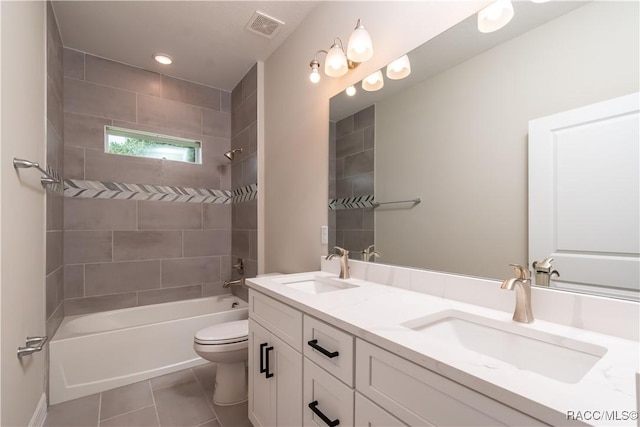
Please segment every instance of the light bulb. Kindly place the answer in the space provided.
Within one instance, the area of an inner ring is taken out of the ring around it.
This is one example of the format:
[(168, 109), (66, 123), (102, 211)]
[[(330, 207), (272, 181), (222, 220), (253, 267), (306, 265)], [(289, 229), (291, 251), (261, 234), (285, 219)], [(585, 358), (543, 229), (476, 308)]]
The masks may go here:
[(354, 96), (356, 92), (356, 89), (354, 85), (347, 87), (345, 93), (349, 96)]
[(380, 89), (384, 86), (384, 82), (382, 72), (378, 70), (365, 78), (362, 82), (362, 88), (367, 91), (376, 91)]
[(355, 28), (350, 37), (347, 47), (347, 58), (354, 62), (361, 63), (367, 61), (373, 56), (373, 47), (370, 35), (369, 34), (359, 20), (358, 20)]
[(409, 59), (407, 55), (405, 55), (390, 63), (387, 67), (386, 74), (388, 78), (395, 80), (401, 79), (407, 77), (411, 72), (411, 68)]
[(347, 59), (342, 49), (337, 45), (339, 44), (334, 44), (330, 49), (326, 56), (324, 73), (331, 77), (339, 77), (345, 75), (348, 71)]
[(514, 14), (513, 6), (510, 0), (496, 0), (496, 1), (478, 12), (478, 30), (483, 33), (488, 33), (496, 31), (505, 26), (513, 18)]
[(309, 76), (310, 81), (315, 84), (319, 82), (321, 77), (317, 68), (313, 67)]

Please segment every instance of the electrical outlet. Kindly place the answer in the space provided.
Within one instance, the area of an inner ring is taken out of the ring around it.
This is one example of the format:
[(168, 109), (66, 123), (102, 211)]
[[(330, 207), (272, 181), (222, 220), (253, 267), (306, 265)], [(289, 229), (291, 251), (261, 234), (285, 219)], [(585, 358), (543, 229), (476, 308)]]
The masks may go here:
[(328, 226), (321, 226), (321, 243), (324, 244), (328, 244)]

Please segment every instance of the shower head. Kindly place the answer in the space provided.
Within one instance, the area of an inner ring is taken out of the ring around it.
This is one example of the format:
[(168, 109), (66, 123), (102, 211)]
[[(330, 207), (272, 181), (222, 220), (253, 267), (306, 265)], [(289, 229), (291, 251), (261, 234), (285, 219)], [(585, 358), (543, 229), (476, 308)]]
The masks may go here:
[(226, 152), (224, 153), (225, 157), (232, 161), (233, 161), (234, 157), (235, 157), (235, 153), (240, 153), (244, 150), (241, 148), (237, 148), (239, 149), (234, 149)]

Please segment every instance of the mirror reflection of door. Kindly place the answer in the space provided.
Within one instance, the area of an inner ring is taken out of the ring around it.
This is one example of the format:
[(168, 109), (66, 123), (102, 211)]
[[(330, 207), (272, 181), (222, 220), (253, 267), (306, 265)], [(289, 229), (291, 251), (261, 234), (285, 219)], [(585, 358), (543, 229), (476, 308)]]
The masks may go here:
[(640, 290), (640, 94), (636, 93), (531, 121), (529, 127), (529, 263), (549, 257), (554, 258), (553, 267), (561, 276), (552, 278), (551, 287), (638, 299)]

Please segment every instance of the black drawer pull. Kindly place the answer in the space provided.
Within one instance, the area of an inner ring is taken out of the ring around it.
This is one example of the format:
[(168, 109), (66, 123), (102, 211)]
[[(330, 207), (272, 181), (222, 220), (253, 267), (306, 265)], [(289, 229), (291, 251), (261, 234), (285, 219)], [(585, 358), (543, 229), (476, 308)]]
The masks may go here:
[(329, 358), (333, 358), (339, 356), (339, 352), (338, 351), (330, 352), (319, 345), (317, 343), (318, 341), (319, 340), (316, 339), (308, 341), (308, 345), (312, 347), (314, 349), (320, 352), (324, 355)]
[(308, 404), (308, 406), (317, 416), (321, 418), (323, 422), (327, 424), (330, 427), (334, 427), (339, 425), (339, 419), (333, 420), (333, 421), (328, 418), (324, 413), (317, 408), (318, 402), (317, 400)]
[(265, 373), (266, 372), (266, 368), (264, 366), (264, 347), (265, 347), (269, 344), (267, 343), (263, 343), (261, 344), (260, 345), (260, 368), (259, 372), (261, 373)]
[(266, 378), (270, 378), (274, 376), (274, 374), (269, 372), (269, 364), (270, 366), (269, 357), (269, 352), (273, 350), (275, 348), (272, 346), (266, 348), (265, 353), (266, 362), (265, 371), (265, 376)]

